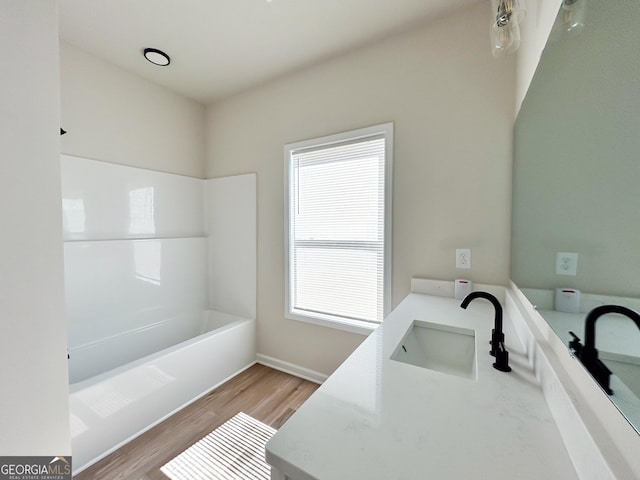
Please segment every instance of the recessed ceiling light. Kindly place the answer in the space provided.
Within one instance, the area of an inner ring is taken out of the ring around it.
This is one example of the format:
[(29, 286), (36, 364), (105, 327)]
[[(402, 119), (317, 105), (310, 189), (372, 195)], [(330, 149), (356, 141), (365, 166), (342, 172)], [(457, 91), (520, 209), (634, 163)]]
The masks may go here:
[(144, 57), (150, 62), (156, 65), (161, 66), (168, 66), (170, 63), (170, 58), (167, 54), (160, 50), (153, 48), (144, 48)]

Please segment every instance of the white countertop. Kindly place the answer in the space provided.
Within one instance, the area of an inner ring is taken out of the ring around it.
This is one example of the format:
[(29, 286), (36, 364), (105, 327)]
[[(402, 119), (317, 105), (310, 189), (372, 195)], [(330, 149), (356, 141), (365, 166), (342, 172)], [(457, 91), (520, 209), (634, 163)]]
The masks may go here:
[[(506, 317), (504, 328), (512, 372), (500, 372), (491, 367), (494, 360), (488, 352), (495, 311), (485, 299), (475, 299), (466, 310), (459, 308), (460, 300), (411, 293), (286, 423), (267, 444), (266, 461), (293, 480), (319, 479), (324, 480), (427, 479), (578, 479), (519, 340)], [(415, 319), (474, 329), (476, 334), (477, 380), (466, 379), (395, 361), (389, 358)]]

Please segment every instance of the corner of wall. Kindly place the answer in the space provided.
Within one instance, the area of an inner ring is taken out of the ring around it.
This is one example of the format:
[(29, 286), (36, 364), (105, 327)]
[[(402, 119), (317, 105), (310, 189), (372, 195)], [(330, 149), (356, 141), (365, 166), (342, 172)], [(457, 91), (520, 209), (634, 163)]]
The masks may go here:
[(525, 18), (521, 26), (521, 44), (517, 55), (515, 103), (515, 118), (519, 111), (533, 77), (558, 11), (563, 0), (528, 0), (526, 4), (527, 10)]

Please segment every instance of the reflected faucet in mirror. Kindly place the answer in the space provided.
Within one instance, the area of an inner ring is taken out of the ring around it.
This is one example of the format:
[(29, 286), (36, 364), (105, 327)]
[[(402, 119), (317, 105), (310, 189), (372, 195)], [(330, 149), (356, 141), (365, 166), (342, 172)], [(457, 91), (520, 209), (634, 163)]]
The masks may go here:
[(477, 298), (483, 298), (490, 301), (494, 307), (495, 311), (494, 323), (494, 327), (492, 331), (492, 337), (490, 342), (491, 346), (490, 355), (494, 356), (497, 360), (493, 364), (494, 368), (500, 371), (507, 372), (511, 371), (508, 361), (508, 352), (504, 345), (504, 335), (502, 327), (502, 317), (503, 313), (501, 305), (496, 297), (488, 292), (476, 291), (466, 296), (461, 304), (461, 308), (466, 309), (471, 301)]
[(600, 385), (609, 395), (613, 394), (610, 384), (611, 371), (599, 358), (598, 350), (595, 346), (596, 340), (595, 324), (597, 319), (605, 314), (614, 313), (624, 315), (632, 320), (640, 330), (640, 314), (626, 307), (618, 305), (604, 305), (595, 308), (589, 312), (585, 320), (585, 345), (581, 344), (580, 339), (576, 336), (574, 332), (569, 332), (573, 339), (569, 344), (570, 349), (583, 364)]

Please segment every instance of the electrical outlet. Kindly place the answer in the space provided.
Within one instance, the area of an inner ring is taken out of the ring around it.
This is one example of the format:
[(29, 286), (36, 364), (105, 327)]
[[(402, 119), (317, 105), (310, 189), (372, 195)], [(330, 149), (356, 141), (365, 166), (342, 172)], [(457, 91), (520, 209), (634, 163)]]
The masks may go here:
[(456, 249), (456, 268), (465, 269), (471, 269), (471, 249)]
[(557, 252), (556, 256), (555, 273), (558, 275), (562, 275), (575, 276), (577, 272), (577, 268), (578, 254), (570, 252)]

